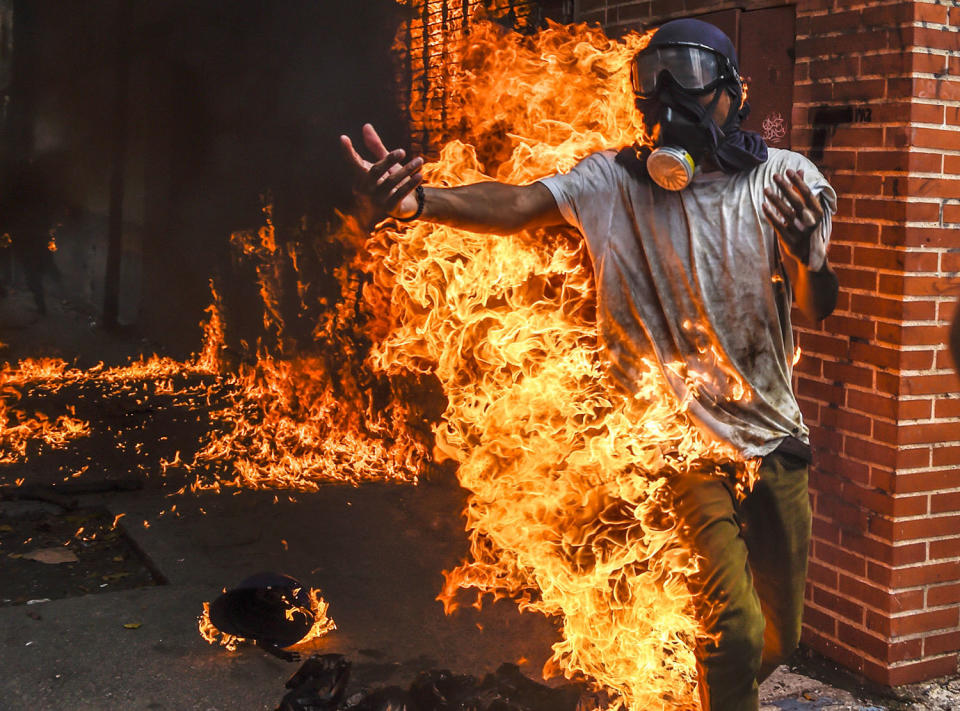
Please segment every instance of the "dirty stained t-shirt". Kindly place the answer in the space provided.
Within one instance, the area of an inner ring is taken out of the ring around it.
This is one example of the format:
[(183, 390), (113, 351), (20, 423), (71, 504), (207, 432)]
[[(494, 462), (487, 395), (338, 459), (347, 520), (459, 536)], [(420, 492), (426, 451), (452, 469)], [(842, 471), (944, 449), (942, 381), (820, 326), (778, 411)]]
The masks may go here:
[(792, 388), (794, 345), (790, 316), (791, 290), (775, 231), (762, 212), (764, 187), (776, 188), (772, 175), (799, 169), (826, 211), (822, 228), (811, 237), (811, 266), (823, 264), (837, 195), (810, 160), (792, 151), (770, 148), (768, 160), (750, 171), (731, 175), (719, 172), (696, 175), (688, 188), (674, 193), (634, 178), (610, 151), (592, 154), (568, 172), (541, 180), (553, 195), (565, 220), (584, 234), (596, 275), (600, 329), (616, 377), (629, 387), (643, 370), (645, 361), (656, 360), (679, 399), (690, 397), (689, 411), (706, 431), (731, 444), (746, 457), (765, 456), (790, 437), (808, 444), (808, 433)]

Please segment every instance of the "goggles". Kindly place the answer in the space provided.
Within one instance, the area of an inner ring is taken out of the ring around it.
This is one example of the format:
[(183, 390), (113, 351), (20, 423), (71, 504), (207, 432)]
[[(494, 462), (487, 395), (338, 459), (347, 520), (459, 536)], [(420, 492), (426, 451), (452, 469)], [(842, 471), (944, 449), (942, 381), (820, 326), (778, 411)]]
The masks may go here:
[(661, 87), (664, 73), (668, 74), (673, 81), (683, 90), (693, 93), (705, 93), (713, 89), (723, 81), (736, 79), (737, 75), (727, 59), (710, 48), (694, 44), (684, 44), (649, 48), (638, 53), (631, 65), (631, 77), (634, 93), (641, 97), (653, 96)]

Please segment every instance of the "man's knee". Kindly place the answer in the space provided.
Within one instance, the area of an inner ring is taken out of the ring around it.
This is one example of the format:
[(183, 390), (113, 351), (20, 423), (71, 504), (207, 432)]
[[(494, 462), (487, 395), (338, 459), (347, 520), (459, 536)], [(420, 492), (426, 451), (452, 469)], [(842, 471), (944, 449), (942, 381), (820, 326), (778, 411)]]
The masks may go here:
[(764, 638), (766, 623), (761, 607), (755, 596), (746, 596), (745, 599), (729, 603), (718, 613), (714, 627), (715, 642), (712, 646), (711, 655), (722, 667), (726, 664), (742, 669), (746, 676), (755, 676), (760, 670), (765, 644)]

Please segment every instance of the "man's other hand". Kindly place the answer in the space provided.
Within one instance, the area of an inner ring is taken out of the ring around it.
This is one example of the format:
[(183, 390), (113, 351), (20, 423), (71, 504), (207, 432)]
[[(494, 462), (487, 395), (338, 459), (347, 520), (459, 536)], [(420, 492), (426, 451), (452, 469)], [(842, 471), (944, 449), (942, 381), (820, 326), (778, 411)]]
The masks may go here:
[(421, 171), (423, 159), (417, 156), (403, 164), (406, 153), (402, 148), (388, 151), (371, 123), (362, 127), (363, 142), (374, 161), (369, 161), (359, 154), (348, 136), (341, 134), (340, 139), (344, 152), (355, 170), (354, 193), (357, 200), (358, 218), (370, 228), (385, 217), (410, 217), (417, 211), (417, 201), (414, 192), (423, 179)]
[(811, 241), (815, 233), (820, 227), (824, 218), (823, 207), (803, 179), (803, 171), (786, 170), (786, 175), (774, 175), (773, 179), (779, 189), (779, 194), (771, 188), (765, 188), (764, 193), (767, 199), (762, 206), (764, 213), (773, 225), (783, 245), (791, 256), (814, 271), (819, 271), (823, 264), (826, 250), (815, 250), (815, 254), (811, 253)]

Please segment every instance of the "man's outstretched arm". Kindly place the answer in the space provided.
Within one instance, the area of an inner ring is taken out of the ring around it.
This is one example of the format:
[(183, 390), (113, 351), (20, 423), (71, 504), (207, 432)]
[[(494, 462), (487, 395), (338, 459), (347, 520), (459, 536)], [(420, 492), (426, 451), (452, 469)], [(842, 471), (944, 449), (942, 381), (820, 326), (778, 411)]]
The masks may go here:
[(785, 176), (775, 175), (774, 180), (781, 191), (779, 195), (771, 189), (764, 190), (769, 203), (764, 203), (762, 209), (776, 230), (787, 257), (784, 262), (794, 289), (795, 303), (804, 315), (814, 323), (830, 315), (836, 306), (839, 286), (837, 276), (830, 267), (824, 254), (818, 255), (823, 261), (818, 264), (812, 264), (810, 244), (812, 235), (820, 229), (824, 218), (823, 207), (803, 179), (803, 172), (788, 170)]
[[(548, 189), (540, 183), (518, 186), (490, 181), (452, 188), (424, 188), (424, 204), (420, 219), (482, 233), (510, 234), (526, 229), (565, 223), (555, 201)], [(416, 188), (422, 184), (422, 158), (416, 157), (404, 163), (405, 154), (402, 149), (388, 151), (372, 126), (367, 123), (363, 128), (364, 144), (373, 157), (372, 162), (359, 155), (348, 136), (341, 136), (341, 144), (355, 171), (354, 193), (357, 199), (358, 218), (370, 228), (385, 217), (408, 218), (418, 211)]]

